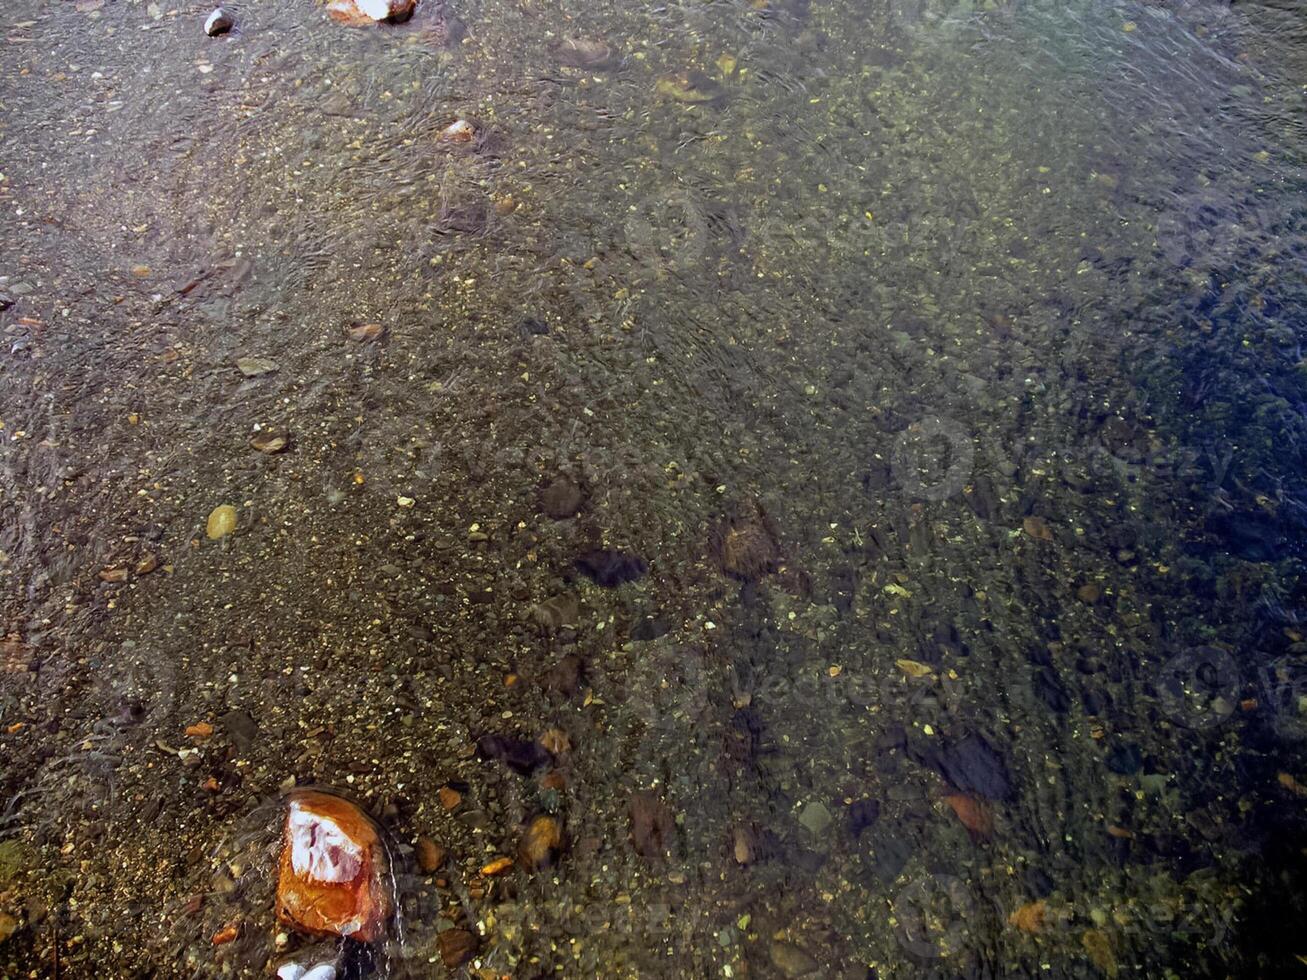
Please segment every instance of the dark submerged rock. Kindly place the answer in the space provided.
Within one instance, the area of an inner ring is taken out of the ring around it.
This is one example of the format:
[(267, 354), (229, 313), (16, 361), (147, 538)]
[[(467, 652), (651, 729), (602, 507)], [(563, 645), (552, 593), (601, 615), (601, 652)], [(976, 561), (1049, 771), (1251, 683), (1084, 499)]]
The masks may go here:
[(1142, 751), (1136, 743), (1127, 743), (1116, 747), (1108, 754), (1105, 763), (1110, 771), (1122, 775), (1132, 775), (1136, 773), (1142, 768), (1143, 762)]
[(552, 519), (559, 520), (570, 518), (580, 511), (585, 499), (583, 490), (567, 477), (558, 477), (542, 490), (540, 499), (542, 511)]
[(547, 670), (541, 679), (542, 684), (548, 691), (568, 697), (574, 697), (580, 689), (583, 672), (583, 664), (580, 657), (575, 654), (567, 654)]
[(674, 819), (669, 807), (653, 792), (642, 791), (634, 794), (629, 809), (632, 842), (637, 852), (648, 861), (664, 858), (670, 847), (674, 826)]
[(636, 623), (631, 630), (630, 636), (633, 641), (640, 642), (648, 642), (667, 634), (671, 627), (670, 621), (660, 616), (646, 616)]
[(964, 792), (974, 793), (992, 800), (1005, 800), (1011, 798), (1013, 789), (1010, 777), (1002, 757), (984, 738), (978, 735), (970, 735), (938, 751), (933, 761), (934, 766), (952, 786)]
[(645, 575), (648, 569), (647, 563), (640, 557), (623, 551), (604, 549), (598, 549), (586, 553), (576, 559), (575, 564), (576, 568), (597, 584), (606, 587), (615, 587), (637, 580)]
[(553, 764), (554, 756), (537, 741), (493, 734), (480, 737), (475, 745), (479, 758), (501, 761), (520, 775), (529, 775), (537, 769)]
[(848, 815), (848, 823), (851, 834), (855, 837), (859, 837), (863, 831), (874, 825), (880, 817), (880, 802), (873, 799), (865, 799), (854, 802), (849, 808)]

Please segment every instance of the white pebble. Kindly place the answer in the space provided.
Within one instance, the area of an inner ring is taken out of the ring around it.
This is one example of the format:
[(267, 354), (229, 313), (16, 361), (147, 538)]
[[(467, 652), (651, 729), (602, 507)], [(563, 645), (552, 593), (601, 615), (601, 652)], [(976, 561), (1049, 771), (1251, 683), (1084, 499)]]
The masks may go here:
[(391, 0), (356, 0), (356, 6), (366, 15), (377, 21), (384, 20), (391, 16)]

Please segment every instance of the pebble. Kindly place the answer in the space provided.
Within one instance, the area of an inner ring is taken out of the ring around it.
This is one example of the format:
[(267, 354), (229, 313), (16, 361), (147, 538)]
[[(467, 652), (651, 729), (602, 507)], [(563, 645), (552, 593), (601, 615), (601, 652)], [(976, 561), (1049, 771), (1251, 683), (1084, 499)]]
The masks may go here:
[(1006, 800), (1012, 797), (1013, 787), (1005, 762), (996, 750), (981, 736), (970, 735), (943, 748), (931, 761), (945, 779), (962, 792), (971, 793), (992, 800)]
[(273, 373), (279, 370), (278, 364), (271, 359), (258, 357), (242, 357), (237, 359), (236, 364), (239, 371), (246, 377), (257, 377)]
[(357, 7), (366, 15), (375, 21), (396, 20), (406, 17), (411, 14), (415, 5), (415, 0), (354, 0)]
[(202, 721), (186, 727), (184, 731), (188, 737), (199, 739), (206, 739), (212, 736), (214, 729), (213, 725), (207, 722)]
[(231, 30), (234, 25), (234, 19), (228, 12), (221, 8), (215, 8), (205, 21), (204, 29), (206, 34), (212, 38), (226, 33)]
[(447, 929), (437, 935), (437, 943), (442, 961), (449, 970), (455, 970), (474, 956), (478, 948), (478, 942), (475, 934), (463, 929)]
[(416, 856), (419, 867), (423, 873), (429, 874), (435, 872), (444, 862), (446, 855), (445, 849), (430, 839), (424, 837), (418, 839), (416, 846)]
[(799, 817), (799, 822), (811, 833), (817, 836), (824, 834), (832, 824), (833, 818), (828, 808), (821, 801), (813, 801), (806, 806)]
[(531, 606), (528, 611), (529, 618), (546, 633), (553, 634), (568, 626), (576, 626), (579, 615), (579, 603), (574, 595), (567, 594), (552, 597), (544, 602)]
[(637, 580), (645, 575), (648, 569), (647, 563), (640, 557), (629, 553), (615, 550), (600, 549), (587, 552), (576, 559), (575, 564), (578, 569), (598, 585), (611, 588)]
[(1023, 531), (1033, 539), (1050, 542), (1054, 540), (1054, 533), (1045, 518), (1037, 516), (1029, 516), (1023, 519)]
[(612, 47), (600, 40), (584, 38), (569, 38), (554, 46), (553, 52), (558, 62), (566, 67), (598, 70), (612, 67), (616, 61)]
[(553, 755), (537, 741), (493, 734), (482, 736), (476, 743), (476, 752), (479, 757), (485, 759), (493, 759), (504, 763), (520, 775), (529, 775), (537, 769), (553, 763)]
[(349, 338), (354, 341), (361, 342), (369, 342), (378, 340), (384, 337), (387, 331), (382, 323), (373, 323), (353, 324), (348, 331)]
[(720, 529), (714, 540), (714, 549), (717, 553), (722, 570), (732, 577), (746, 581), (756, 580), (774, 569), (781, 557), (775, 535), (767, 520), (760, 517), (730, 522)]
[(817, 970), (818, 965), (815, 959), (800, 947), (787, 943), (776, 941), (771, 944), (770, 953), (772, 962), (785, 977), (790, 978), (809, 976)]
[(541, 491), (541, 506), (544, 513), (552, 519), (561, 520), (574, 516), (581, 508), (584, 502), (584, 494), (576, 484), (566, 477), (558, 477)]
[(449, 143), (465, 143), (470, 142), (475, 138), (476, 132), (475, 125), (464, 119), (458, 119), (443, 129), (438, 136), (439, 141)]
[(552, 867), (558, 860), (563, 850), (563, 833), (561, 824), (554, 816), (540, 815), (532, 819), (525, 829), (518, 849), (518, 864), (528, 871), (540, 870)]
[(856, 837), (860, 836), (862, 832), (876, 823), (880, 815), (880, 805), (878, 801), (873, 799), (863, 799), (855, 802), (849, 807), (848, 818), (850, 832)]
[(235, 507), (231, 505), (220, 505), (209, 514), (206, 527), (206, 534), (209, 539), (214, 540), (220, 539), (235, 531), (237, 524), (237, 512)]
[(665, 802), (652, 792), (643, 791), (633, 794), (629, 810), (632, 842), (637, 852), (648, 861), (665, 857), (674, 832), (674, 817)]
[(270, 455), (279, 453), (285, 450), (289, 444), (289, 437), (283, 433), (261, 432), (251, 437), (249, 442), (250, 446), (259, 452)]
[(566, 732), (557, 728), (553, 728), (546, 731), (539, 740), (544, 747), (555, 756), (560, 756), (571, 750), (570, 740)]

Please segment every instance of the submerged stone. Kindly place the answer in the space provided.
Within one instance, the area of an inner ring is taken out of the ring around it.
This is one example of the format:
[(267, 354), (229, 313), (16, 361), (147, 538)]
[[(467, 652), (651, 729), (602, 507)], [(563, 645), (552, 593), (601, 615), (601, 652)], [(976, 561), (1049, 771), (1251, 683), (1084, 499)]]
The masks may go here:
[(257, 377), (273, 373), (279, 370), (278, 364), (271, 359), (259, 357), (242, 357), (237, 359), (236, 364), (239, 371), (247, 378)]
[(818, 962), (803, 949), (795, 945), (774, 940), (770, 949), (770, 957), (773, 964), (784, 977), (791, 978), (810, 976), (818, 969)]
[(493, 734), (480, 737), (476, 744), (476, 752), (480, 758), (500, 761), (521, 775), (529, 775), (537, 769), (553, 763), (554, 757), (544, 746), (534, 739), (529, 740)]
[(672, 844), (675, 822), (672, 812), (665, 802), (653, 792), (641, 791), (633, 795), (629, 809), (632, 844), (639, 855), (647, 860), (659, 860), (665, 858)]
[(209, 539), (214, 540), (220, 539), (232, 533), (237, 528), (237, 509), (231, 505), (220, 505), (212, 510), (208, 517), (206, 527), (206, 534)]
[(215, 37), (230, 31), (234, 25), (234, 18), (226, 11), (220, 7), (213, 10), (205, 21), (204, 29), (206, 34), (211, 37)]
[(1011, 798), (1013, 789), (1006, 765), (997, 751), (980, 735), (970, 735), (944, 748), (936, 759), (936, 769), (956, 788), (964, 792), (973, 793), (991, 800), (1006, 800)]
[(821, 801), (815, 801), (808, 804), (800, 814), (799, 821), (807, 830), (815, 836), (821, 836), (832, 825), (833, 818), (827, 807)]
[(437, 138), (442, 142), (451, 143), (469, 143), (476, 137), (476, 127), (466, 119), (457, 119), (442, 130)]
[(437, 943), (441, 959), (448, 970), (454, 970), (472, 958), (480, 947), (476, 936), (468, 930), (455, 928), (442, 931), (437, 935)]
[(387, 883), (388, 861), (374, 822), (353, 803), (320, 790), (293, 793), (286, 812), (276, 903), (277, 920), (308, 934), (339, 936), (370, 944), (383, 937), (394, 905)]
[(647, 563), (640, 557), (626, 552), (604, 549), (598, 549), (586, 553), (576, 559), (575, 564), (579, 570), (597, 584), (606, 587), (614, 587), (637, 580), (647, 572)]
[(416, 0), (330, 0), (327, 4), (327, 13), (334, 20), (347, 26), (369, 26), (383, 21), (400, 22), (408, 19), (412, 14), (416, 6)]
[(567, 38), (551, 47), (554, 56), (560, 64), (567, 67), (594, 70), (601, 70), (613, 67), (616, 62), (613, 50), (608, 44), (600, 40), (584, 38)]
[(541, 507), (546, 515), (555, 520), (562, 520), (574, 516), (581, 508), (584, 502), (584, 492), (569, 478), (560, 476), (547, 485), (541, 493)]
[(562, 826), (558, 819), (549, 815), (539, 815), (532, 819), (524, 830), (518, 852), (518, 864), (524, 869), (530, 871), (546, 869), (556, 864), (563, 850), (564, 840)]
[(289, 446), (289, 439), (286, 434), (277, 432), (260, 432), (251, 437), (249, 443), (251, 447), (259, 452), (269, 455), (273, 455), (283, 451)]

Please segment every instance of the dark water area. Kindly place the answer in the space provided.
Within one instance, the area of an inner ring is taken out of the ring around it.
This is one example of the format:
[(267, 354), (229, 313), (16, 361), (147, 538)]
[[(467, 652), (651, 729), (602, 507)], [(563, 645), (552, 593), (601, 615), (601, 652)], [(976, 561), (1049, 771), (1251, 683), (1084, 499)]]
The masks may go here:
[[(817, 978), (1270, 977), (1307, 975), (1307, 356), (1307, 8), (1292, 3), (855, 0), (687, 0), (681, 3), (423, 0), (403, 23), (339, 24), (314, 0), (232, 2), (233, 30), (207, 37), (208, 5), (138, 0), (6, 0), (0, 27), (0, 977), (258, 977), (293, 959), (354, 976)], [(354, 800), (381, 828), (396, 913), (373, 944), (307, 938), (274, 916), (286, 794), (312, 785)]]

